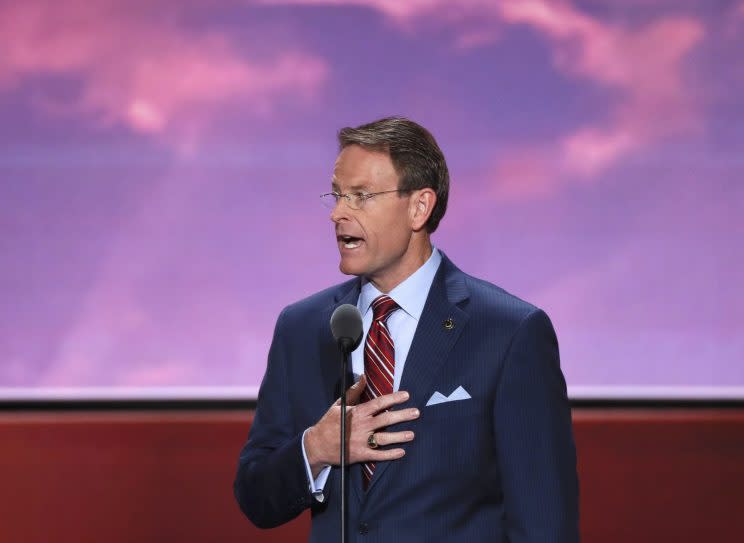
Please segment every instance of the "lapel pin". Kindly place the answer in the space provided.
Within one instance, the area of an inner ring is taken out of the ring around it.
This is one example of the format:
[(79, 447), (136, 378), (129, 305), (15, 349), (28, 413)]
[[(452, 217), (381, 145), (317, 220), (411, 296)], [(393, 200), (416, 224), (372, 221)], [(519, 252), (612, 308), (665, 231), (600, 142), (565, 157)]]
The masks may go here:
[(454, 328), (455, 324), (452, 318), (448, 318), (444, 320), (442, 324), (445, 329), (450, 330)]

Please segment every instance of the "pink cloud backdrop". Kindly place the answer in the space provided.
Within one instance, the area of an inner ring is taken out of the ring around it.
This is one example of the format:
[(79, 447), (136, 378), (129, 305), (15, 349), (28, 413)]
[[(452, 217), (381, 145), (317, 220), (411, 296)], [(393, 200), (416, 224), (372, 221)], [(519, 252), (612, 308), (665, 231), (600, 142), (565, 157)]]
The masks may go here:
[(392, 114), (404, 114), (432, 129), (447, 156), (452, 176), (451, 207), (433, 241), (464, 270), (493, 282), (549, 311), (558, 332), (565, 374), (571, 387), (744, 387), (744, 66), (744, 3), (693, 1), (420, 0), (407, 2), (380, 0), (188, 1), (0, 2), (0, 388), (71, 387), (255, 386), (260, 382), (275, 318), (284, 305), (341, 280), (330, 220), (316, 197), (329, 187), (337, 129)]

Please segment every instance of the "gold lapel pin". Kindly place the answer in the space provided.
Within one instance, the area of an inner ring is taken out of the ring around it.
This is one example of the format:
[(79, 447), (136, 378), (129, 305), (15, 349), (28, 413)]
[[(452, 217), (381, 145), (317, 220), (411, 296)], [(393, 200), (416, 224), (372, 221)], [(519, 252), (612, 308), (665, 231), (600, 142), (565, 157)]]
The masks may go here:
[(442, 324), (445, 329), (450, 330), (454, 328), (455, 324), (452, 318), (448, 318), (444, 320)]

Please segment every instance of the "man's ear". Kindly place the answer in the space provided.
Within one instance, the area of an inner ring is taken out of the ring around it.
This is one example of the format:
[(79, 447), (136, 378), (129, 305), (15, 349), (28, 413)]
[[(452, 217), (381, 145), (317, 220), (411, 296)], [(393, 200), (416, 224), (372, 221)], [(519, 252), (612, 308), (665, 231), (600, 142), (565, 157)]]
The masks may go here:
[(427, 222), (433, 211), (436, 201), (436, 193), (430, 188), (424, 188), (412, 192), (409, 210), (411, 224), (411, 228), (415, 231), (419, 231), (425, 228)]

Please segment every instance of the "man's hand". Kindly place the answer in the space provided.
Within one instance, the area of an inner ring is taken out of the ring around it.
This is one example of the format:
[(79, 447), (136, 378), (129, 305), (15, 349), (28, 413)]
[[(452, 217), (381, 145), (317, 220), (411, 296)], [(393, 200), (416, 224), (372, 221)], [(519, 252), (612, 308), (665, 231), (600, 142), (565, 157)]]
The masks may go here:
[[(410, 431), (394, 432), (375, 432), (376, 430), (402, 422), (417, 419), (420, 410), (413, 408), (396, 411), (387, 411), (390, 407), (407, 401), (409, 396), (407, 392), (401, 391), (378, 397), (370, 401), (359, 404), (359, 400), (366, 385), (366, 378), (363, 374), (359, 381), (346, 392), (347, 408), (347, 460), (348, 464), (370, 461), (374, 462), (400, 459), (406, 452), (400, 448), (386, 450), (369, 448), (367, 441), (371, 433), (375, 433), (375, 441), (382, 446), (412, 441), (414, 433)], [(314, 478), (318, 475), (325, 465), (340, 465), (340, 417), (341, 409), (339, 398), (316, 424), (308, 430), (305, 436), (305, 450)]]

